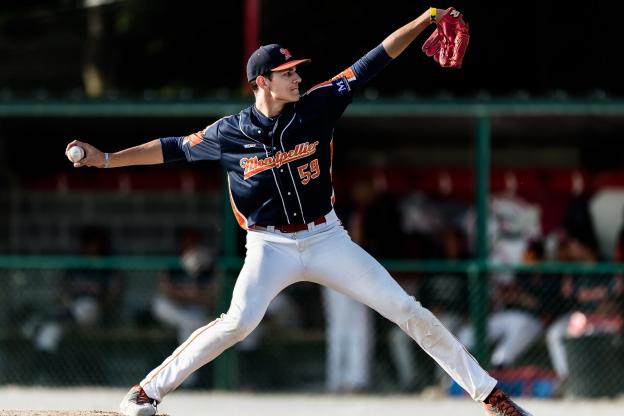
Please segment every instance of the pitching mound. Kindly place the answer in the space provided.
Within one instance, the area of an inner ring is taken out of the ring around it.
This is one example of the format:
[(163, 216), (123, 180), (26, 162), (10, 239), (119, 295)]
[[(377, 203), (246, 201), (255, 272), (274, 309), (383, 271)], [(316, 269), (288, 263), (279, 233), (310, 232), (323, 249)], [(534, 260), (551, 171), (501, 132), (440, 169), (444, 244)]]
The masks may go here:
[[(121, 414), (116, 412), (100, 411), (87, 410), (83, 411), (29, 411), (17, 410), (13, 411), (9, 410), (0, 410), (0, 416), (121, 416)], [(169, 416), (164, 414), (160, 414), (156, 416)]]

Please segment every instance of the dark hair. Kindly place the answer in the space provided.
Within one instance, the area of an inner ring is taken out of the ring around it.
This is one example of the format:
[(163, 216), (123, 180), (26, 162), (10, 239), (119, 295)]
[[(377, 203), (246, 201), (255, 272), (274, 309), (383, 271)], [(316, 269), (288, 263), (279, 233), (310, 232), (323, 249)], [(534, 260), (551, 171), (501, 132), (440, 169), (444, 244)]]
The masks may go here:
[[(250, 86), (251, 84), (252, 91), (256, 92), (258, 89), (259, 88), (255, 80), (255, 79), (251, 81), (250, 82)], [(271, 71), (268, 72), (260, 75), (262, 76), (269, 79), (270, 80), (272, 80), (273, 72)]]
[(527, 250), (535, 254), (537, 258), (542, 259), (546, 258), (545, 257), (545, 249), (543, 240), (536, 238), (534, 238), (528, 241)]

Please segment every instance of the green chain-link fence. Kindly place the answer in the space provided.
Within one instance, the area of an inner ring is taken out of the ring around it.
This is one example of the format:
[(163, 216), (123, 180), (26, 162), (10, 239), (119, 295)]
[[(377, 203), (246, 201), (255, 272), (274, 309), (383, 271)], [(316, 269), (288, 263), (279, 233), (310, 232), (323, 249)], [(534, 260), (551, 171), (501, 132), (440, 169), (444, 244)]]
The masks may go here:
[[(53, 258), (3, 257), (0, 265), (3, 290), (0, 296), (0, 384), (83, 385), (126, 386), (136, 382), (162, 361), (178, 344), (175, 331), (155, 321), (151, 314), (151, 303), (157, 291), (158, 272), (179, 268), (177, 258), (111, 258), (94, 262), (78, 258)], [(195, 387), (298, 391), (323, 391), (326, 377), (326, 349), (324, 320), (307, 320), (304, 325), (291, 329), (278, 329), (268, 320), (264, 337), (252, 348), (232, 348), (229, 363), (219, 365), (219, 359), (201, 370)], [(590, 275), (597, 281), (608, 281), (624, 270), (624, 266), (617, 264), (599, 264), (592, 267), (562, 263), (514, 268), (521, 280), (527, 283), (540, 281), (542, 315), (538, 318), (542, 326), (532, 343), (507, 367), (490, 369), (513, 394), (549, 397), (555, 393), (556, 377), (549, 349), (548, 326), (575, 308), (562, 310), (558, 295), (563, 279), (573, 276), (577, 279)], [(564, 393), (580, 396), (614, 395), (624, 391), (624, 384), (621, 379), (624, 348), (619, 327), (624, 306), (621, 298), (614, 298), (609, 314), (594, 316), (576, 336), (566, 335), (560, 340), (566, 352), (570, 374), (564, 387)], [(440, 375), (436, 365), (410, 340), (402, 340), (391, 323), (373, 313), (374, 330), (370, 363), (371, 383), (368, 387), (372, 392), (419, 391), (429, 386), (443, 386), (448, 395), (462, 394), (458, 387)], [(414, 294), (427, 303), (426, 284), (431, 279), (450, 282), (449, 276), (463, 276), (465, 286), (450, 284), (447, 290), (465, 290), (460, 296), (466, 304), (458, 304), (459, 321), (444, 320), (462, 339), (459, 323), (470, 325), (470, 294), (479, 292), (470, 287), (482, 271), (477, 263), (464, 263), (385, 261), (394, 276), (416, 282)], [(68, 303), (59, 296), (63, 281), (71, 273), (103, 280), (123, 281), (123, 290), (103, 308), (96, 324), (81, 326), (68, 317)], [(321, 297), (317, 285), (299, 284), (287, 290), (310, 313), (323, 317)], [(45, 334), (52, 322), (61, 323), (63, 330), (54, 348), (46, 347)], [(222, 262), (222, 270), (236, 269), (241, 260), (232, 257)], [(408, 348), (413, 358), (410, 368), (402, 368), (407, 361), (400, 357), (402, 346)], [(499, 340), (486, 343), (488, 353), (480, 359), (486, 365)], [(411, 385), (402, 384), (401, 376), (406, 373), (412, 375)], [(474, 298), (471, 305), (489, 305), (485, 299)], [(584, 322), (577, 321), (568, 326), (572, 333)], [(488, 266), (493, 274), (511, 270)], [(486, 322), (496, 315), (488, 312)]]
[[(57, 261), (44, 261), (41, 266), (2, 268), (3, 290), (1, 296), (0, 319), (1, 323), (0, 342), (2, 352), (0, 356), (0, 382), (6, 383), (55, 385), (80, 384), (126, 385), (130, 379), (140, 379), (147, 368), (153, 366), (177, 344), (174, 332), (163, 327), (156, 327), (150, 316), (150, 303), (156, 292), (157, 274), (160, 268), (166, 269), (171, 263), (165, 259), (129, 263), (122, 261), (104, 261), (97, 264), (79, 258), (71, 259), (64, 258)], [(92, 303), (90, 297), (76, 298), (72, 285), (105, 285), (109, 288), (107, 298)], [(21, 265), (41, 263), (41, 259), (21, 259)]]

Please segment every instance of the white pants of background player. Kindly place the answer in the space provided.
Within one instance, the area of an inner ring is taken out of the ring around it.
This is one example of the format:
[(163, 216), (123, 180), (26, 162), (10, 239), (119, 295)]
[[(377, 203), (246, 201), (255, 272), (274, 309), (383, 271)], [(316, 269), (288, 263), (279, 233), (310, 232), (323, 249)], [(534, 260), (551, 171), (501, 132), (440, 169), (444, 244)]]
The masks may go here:
[(333, 211), (326, 216), (327, 221), (319, 225), (310, 224), (307, 231), (288, 234), (271, 231), (250, 231), (247, 235), (247, 252), (244, 265), (235, 285), (229, 310), (218, 319), (197, 330), (160, 365), (149, 373), (140, 383), (149, 397), (159, 402), (170, 392), (176, 388), (193, 372), (214, 359), (225, 350), (243, 339), (260, 323), (271, 300), (287, 286), (300, 281), (310, 281), (329, 287), (371, 307), (383, 316), (394, 322), (420, 345), (454, 379), (477, 401), (483, 401), (495, 386), (496, 382), (438, 320), (435, 316), (412, 297), (408, 295), (379, 263), (351, 240)]
[[(491, 362), (492, 365), (505, 367), (511, 364), (526, 351), (530, 348), (542, 333), (542, 326), (540, 320), (536, 317), (528, 312), (516, 310), (497, 311), (488, 318), (487, 325), (487, 336), (489, 341), (496, 344), (492, 353)], [(474, 329), (472, 325), (466, 325), (458, 334), (459, 340), (471, 349), (475, 345)]]
[(569, 370), (566, 351), (564, 341), (566, 337), (571, 314), (565, 314), (554, 321), (547, 330), (546, 337), (549, 355), (553, 366), (561, 381), (567, 378), (569, 374)]
[(322, 293), (325, 312), (327, 353), (326, 364), (326, 389), (331, 392), (356, 392), (367, 388), (369, 384), (373, 335), (373, 321), (370, 308), (334, 290), (324, 287)]

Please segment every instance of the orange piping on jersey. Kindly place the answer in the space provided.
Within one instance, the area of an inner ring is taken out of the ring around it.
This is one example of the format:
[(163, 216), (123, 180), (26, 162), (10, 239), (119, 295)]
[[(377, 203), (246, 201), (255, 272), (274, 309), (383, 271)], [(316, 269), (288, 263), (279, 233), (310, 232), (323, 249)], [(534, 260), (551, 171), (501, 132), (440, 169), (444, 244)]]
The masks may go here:
[(341, 77), (345, 77), (348, 79), (347, 80), (351, 81), (356, 79), (355, 73), (353, 71), (351, 67), (350, 67), (329, 80), (333, 81), (340, 78)]
[(323, 82), (318, 84), (309, 89), (305, 94), (308, 94), (314, 91), (315, 90), (325, 86), (331, 85), (331, 81), (325, 81)]
[(209, 129), (218, 122), (222, 120), (227, 117), (223, 117), (219, 119), (218, 119), (208, 126), (203, 130), (184, 137), (183, 140), (183, 145), (190, 144), (189, 147), (192, 147), (199, 144), (203, 141), (204, 135), (208, 129)]
[(351, 67), (350, 67), (345, 70), (341, 72), (337, 75), (331, 78), (330, 80), (322, 82), (314, 86), (308, 90), (305, 94), (308, 94), (319, 88), (321, 88), (332, 84), (332, 81), (334, 81), (342, 77), (345, 77), (348, 81), (352, 81), (356, 79), (355, 73), (354, 72)]
[(240, 227), (244, 229), (244, 230), (248, 230), (248, 223), (246, 218), (237, 208), (232, 195), (231, 188), (230, 180), (228, 174), (228, 189), (231, 206), (235, 217)]
[(186, 145), (188, 142), (190, 145), (190, 147), (192, 147), (199, 144), (203, 141), (203, 131), (198, 131), (200, 132), (194, 133), (192, 134), (184, 137), (183, 141), (183, 145)]

